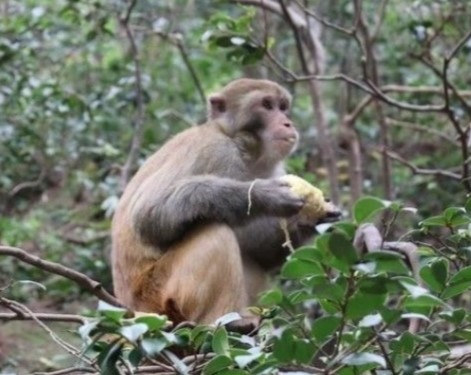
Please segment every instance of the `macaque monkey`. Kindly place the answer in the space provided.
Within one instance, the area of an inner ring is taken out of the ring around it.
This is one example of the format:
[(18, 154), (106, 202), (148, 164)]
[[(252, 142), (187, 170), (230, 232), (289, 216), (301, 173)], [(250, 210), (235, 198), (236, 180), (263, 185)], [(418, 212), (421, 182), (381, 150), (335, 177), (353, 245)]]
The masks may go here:
[(208, 99), (208, 119), (206, 123), (186, 130), (173, 137), (145, 162), (127, 186), (114, 216), (112, 226), (112, 264), (115, 294), (122, 303), (133, 310), (166, 314), (175, 324), (185, 320), (209, 324), (228, 312), (238, 311), (244, 318), (235, 325), (253, 325), (253, 318), (245, 314), (245, 308), (255, 302), (257, 294), (265, 289), (268, 272), (281, 265), (289, 251), (283, 247), (284, 236), (279, 224), (280, 218), (288, 218), (289, 234), (294, 245), (298, 246), (312, 236), (316, 223), (305, 223), (296, 216), (305, 203), (279, 177), (285, 174), (282, 162), (297, 146), (298, 134), (288, 116), (291, 102), (291, 95), (278, 84), (267, 80), (240, 79), (230, 83)]

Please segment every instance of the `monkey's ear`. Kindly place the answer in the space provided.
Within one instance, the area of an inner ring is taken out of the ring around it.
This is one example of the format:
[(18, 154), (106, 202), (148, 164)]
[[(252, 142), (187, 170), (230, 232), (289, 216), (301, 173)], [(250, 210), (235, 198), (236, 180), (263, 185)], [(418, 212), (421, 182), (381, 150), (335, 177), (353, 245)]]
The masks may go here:
[(226, 112), (227, 108), (226, 104), (226, 100), (222, 95), (218, 94), (214, 94), (209, 97), (208, 102), (208, 115), (209, 119), (215, 119), (222, 115)]

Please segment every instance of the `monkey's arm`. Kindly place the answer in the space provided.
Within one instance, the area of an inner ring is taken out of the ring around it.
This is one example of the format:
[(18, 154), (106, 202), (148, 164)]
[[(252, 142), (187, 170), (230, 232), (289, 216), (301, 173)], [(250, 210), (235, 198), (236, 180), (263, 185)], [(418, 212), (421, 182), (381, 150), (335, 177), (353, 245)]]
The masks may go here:
[[(163, 182), (155, 177), (149, 179), (136, 191), (131, 210), (134, 226), (144, 242), (157, 246), (166, 247), (183, 236), (188, 229), (199, 223), (217, 222), (226, 223), (232, 226), (241, 224), (254, 217), (270, 214), (282, 217), (288, 217), (298, 212), (303, 204), (303, 200), (291, 192), (286, 184), (272, 180), (258, 180), (251, 189), (251, 182), (246, 182), (209, 175), (185, 178), (164, 188), (159, 188)], [(250, 208), (249, 207), (249, 188), (250, 190)]]

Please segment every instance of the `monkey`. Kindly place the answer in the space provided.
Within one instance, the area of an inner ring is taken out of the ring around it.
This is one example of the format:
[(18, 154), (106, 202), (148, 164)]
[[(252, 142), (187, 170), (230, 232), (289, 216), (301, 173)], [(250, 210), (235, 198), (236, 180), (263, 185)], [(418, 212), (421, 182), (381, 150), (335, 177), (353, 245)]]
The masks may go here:
[(255, 302), (258, 294), (266, 289), (268, 274), (281, 265), (289, 252), (282, 246), (284, 239), (279, 223), (279, 218), (288, 218), (290, 237), (296, 247), (312, 237), (316, 223), (306, 223), (296, 216), (304, 205), (304, 200), (292, 192), (287, 184), (278, 178), (285, 174), (283, 162), (296, 148), (299, 136), (289, 116), (292, 97), (286, 89), (273, 81), (243, 78), (231, 82), (208, 99), (207, 122), (187, 129), (169, 140), (143, 164), (128, 184), (119, 202), (112, 221), (112, 270), (115, 295), (124, 305), (133, 310), (165, 314), (176, 324), (185, 320), (207, 325), (228, 312), (239, 312), (242, 318), (234, 326), (253, 327), (256, 323), (245, 309)]

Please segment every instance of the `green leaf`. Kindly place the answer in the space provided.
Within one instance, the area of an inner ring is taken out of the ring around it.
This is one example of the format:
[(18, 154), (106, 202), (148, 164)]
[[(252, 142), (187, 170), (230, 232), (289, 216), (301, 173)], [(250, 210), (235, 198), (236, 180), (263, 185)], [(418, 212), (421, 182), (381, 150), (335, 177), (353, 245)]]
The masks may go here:
[(324, 277), (318, 276), (320, 277), (314, 277), (304, 283), (306, 286), (310, 286), (312, 289), (312, 295), (318, 299), (327, 299), (333, 301), (339, 301), (344, 298), (345, 291), (345, 287), (340, 283), (332, 283), (332, 281)]
[(100, 374), (105, 375), (121, 375), (117, 368), (116, 363), (119, 359), (121, 355), (122, 349), (122, 344), (118, 342), (109, 345), (101, 352), (97, 358), (97, 362), (100, 368)]
[(437, 292), (441, 292), (446, 286), (448, 275), (448, 267), (449, 265), (447, 260), (443, 258), (436, 258), (420, 269), (420, 277), (424, 280), (431, 289)]
[(138, 323), (131, 325), (122, 327), (120, 330), (121, 335), (131, 342), (135, 342), (145, 333), (149, 330), (148, 326), (146, 324), (142, 323)]
[(235, 312), (230, 312), (218, 318), (215, 322), (216, 325), (226, 325), (232, 322), (242, 319), (241, 315), (239, 313)]
[(153, 357), (160, 353), (166, 348), (168, 344), (166, 340), (162, 338), (143, 338), (140, 344), (142, 349), (146, 354), (147, 356), (152, 357)]
[(366, 277), (361, 279), (358, 283), (358, 288), (363, 292), (369, 294), (387, 294), (387, 289), (388, 283), (391, 283), (390, 279), (385, 276), (380, 275), (378, 276)]
[(233, 364), (232, 360), (228, 357), (224, 355), (218, 355), (210, 360), (205, 366), (203, 370), (203, 375), (211, 375), (219, 373), (220, 370), (226, 369), (232, 365), (234, 365)]
[(471, 282), (471, 266), (469, 266), (464, 268), (459, 271), (450, 279), (449, 283), (450, 285), (467, 282)]
[(227, 332), (225, 328), (223, 327), (218, 327), (214, 333), (212, 340), (212, 347), (215, 353), (221, 355), (228, 355), (229, 353), (229, 344)]
[(269, 306), (276, 305), (281, 303), (283, 299), (283, 294), (281, 290), (277, 288), (278, 289), (273, 289), (263, 293), (259, 300), (260, 304), (267, 306)]
[(274, 345), (273, 354), (280, 362), (285, 363), (292, 361), (294, 359), (296, 347), (294, 339), (292, 333), (288, 331), (284, 331), (280, 339), (276, 340)]
[(124, 317), (127, 312), (127, 310), (123, 308), (117, 307), (100, 300), (98, 304), (97, 311), (98, 311), (104, 316), (116, 322), (118, 322)]
[(358, 255), (355, 249), (352, 244), (345, 235), (339, 232), (333, 232), (329, 238), (328, 246), (332, 254), (342, 263), (346, 265), (351, 265), (355, 264), (358, 260)]
[(305, 364), (310, 363), (315, 352), (316, 348), (316, 346), (308, 340), (306, 339), (295, 340), (295, 348), (294, 359), (299, 363)]
[(460, 337), (468, 341), (468, 343), (471, 343), (471, 329), (463, 329), (455, 332), (456, 336)]
[(341, 318), (336, 316), (326, 316), (316, 319), (312, 324), (311, 335), (317, 342), (322, 343), (334, 333), (340, 325), (341, 321)]
[(446, 218), (440, 215), (441, 216), (434, 216), (426, 219), (420, 222), (419, 225), (424, 227), (437, 226), (446, 226), (447, 223)]
[(457, 284), (451, 285), (445, 288), (441, 295), (443, 299), (448, 299), (454, 297), (463, 293), (467, 291), (471, 286), (471, 282), (464, 282)]
[(79, 327), (78, 331), (83, 341), (87, 342), (91, 332), (98, 326), (99, 322), (96, 320), (94, 321), (87, 321), (86, 323)]
[(381, 323), (383, 320), (381, 315), (377, 313), (378, 314), (374, 314), (368, 315), (362, 318), (358, 324), (359, 327), (372, 327)]
[(403, 256), (397, 252), (382, 250), (383, 251), (372, 252), (364, 255), (363, 259), (366, 261), (372, 261), (376, 263), (376, 272), (389, 272), (399, 274), (409, 274), (410, 270), (405, 264), (403, 260)]
[(383, 319), (386, 324), (390, 325), (395, 323), (400, 320), (402, 311), (401, 310), (397, 310), (384, 308), (380, 312)]
[(462, 293), (467, 290), (471, 285), (471, 266), (467, 266), (469, 267), (464, 268), (459, 271), (454, 275), (453, 275), (449, 281), (449, 285), (445, 289), (442, 294), (443, 299), (447, 299), (453, 297)]
[(345, 316), (350, 319), (359, 319), (369, 314), (374, 313), (380, 309), (384, 304), (386, 295), (375, 295), (358, 292), (356, 292), (354, 296), (349, 300), (347, 305), (346, 310)]
[(416, 297), (409, 297), (405, 299), (404, 306), (409, 310), (413, 310), (418, 307), (427, 307), (432, 308), (436, 306), (443, 305), (444, 303), (442, 300), (437, 297), (433, 295), (427, 294)]
[(391, 340), (390, 344), (391, 350), (395, 353), (404, 353), (408, 354), (412, 353), (414, 348), (415, 342), (416, 340), (414, 335), (407, 331), (406, 331), (397, 339), (395, 339)]
[(166, 317), (152, 314), (153, 315), (145, 315), (137, 317), (133, 320), (137, 323), (141, 323), (146, 324), (150, 332), (151, 331), (158, 331), (164, 327), (168, 321)]
[(373, 353), (368, 353), (364, 352), (362, 353), (356, 353), (349, 355), (342, 360), (342, 363), (354, 366), (358, 366), (368, 364), (376, 364), (383, 367), (386, 367), (386, 362), (383, 357)]
[(401, 281), (400, 284), (410, 293), (412, 297), (416, 298), (421, 296), (429, 294), (429, 291), (426, 289), (420, 286), (411, 284), (409, 282)]
[(339, 231), (340, 232), (344, 233), (347, 237), (353, 239), (357, 230), (358, 226), (350, 221), (341, 221), (332, 224), (332, 228)]
[[(464, 208), (460, 207), (447, 207), (443, 213), (443, 215), (449, 224), (453, 223), (456, 219), (465, 218), (466, 212)], [(469, 223), (469, 218), (468, 221)]]
[(383, 209), (387, 207), (386, 203), (378, 198), (372, 197), (365, 197), (360, 199), (354, 204), (353, 211), (353, 217), (356, 223), (359, 224), (366, 222), (370, 219), (376, 214)]
[(459, 308), (451, 311), (446, 311), (439, 313), (439, 316), (443, 319), (450, 323), (457, 325), (461, 324), (466, 316), (466, 312), (463, 308)]
[(42, 290), (47, 290), (46, 286), (38, 282), (30, 280), (19, 280), (14, 282), (10, 285), (20, 284), (27, 285), (31, 285), (36, 287)]
[(257, 352), (244, 355), (239, 355), (234, 357), (234, 361), (237, 363), (238, 367), (243, 368), (247, 366), (259, 358), (263, 355), (263, 352), (259, 351), (261, 352)]
[(317, 250), (317, 248), (310, 246), (305, 246), (307, 247), (303, 247), (296, 249), (296, 251), (289, 257), (292, 259), (298, 259), (308, 261), (315, 263), (320, 262), (322, 261), (322, 257), (320, 253), (321, 252)]
[(307, 276), (323, 274), (323, 271), (319, 264), (314, 262), (297, 259), (289, 259), (283, 266), (281, 271), (281, 275), (285, 278), (292, 279), (299, 279)]
[(221, 370), (218, 374), (219, 375), (246, 375), (250, 374), (246, 371), (241, 369), (229, 369), (225, 370)]
[(133, 365), (131, 366), (137, 367), (140, 363), (143, 357), (142, 353), (137, 349), (133, 349), (129, 354), (128, 356), (129, 362)]

